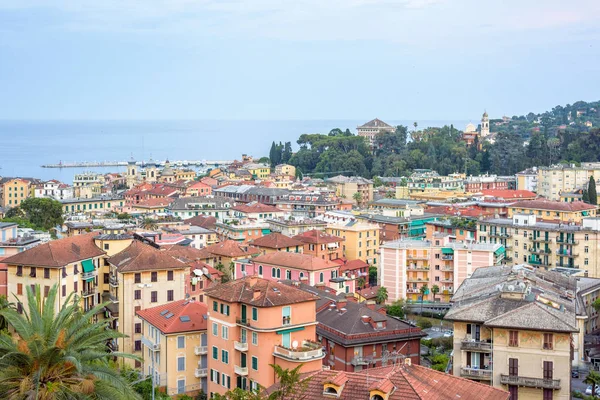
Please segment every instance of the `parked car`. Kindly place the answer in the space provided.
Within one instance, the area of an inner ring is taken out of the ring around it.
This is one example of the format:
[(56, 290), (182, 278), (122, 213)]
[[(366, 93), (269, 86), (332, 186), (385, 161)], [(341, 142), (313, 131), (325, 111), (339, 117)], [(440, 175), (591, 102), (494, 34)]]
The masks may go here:
[(590, 385), (586, 388), (585, 393), (587, 395), (592, 395), (593, 388), (592, 385)]
[(451, 337), (453, 336), (453, 332), (451, 331), (446, 331), (443, 335), (443, 337)]

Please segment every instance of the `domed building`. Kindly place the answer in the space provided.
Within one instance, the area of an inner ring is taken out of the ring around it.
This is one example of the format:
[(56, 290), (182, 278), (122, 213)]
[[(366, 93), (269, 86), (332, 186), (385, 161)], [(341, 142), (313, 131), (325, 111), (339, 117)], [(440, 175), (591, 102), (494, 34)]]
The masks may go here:
[(472, 133), (476, 132), (477, 129), (475, 125), (471, 123), (468, 123), (466, 127), (464, 132), (467, 133)]
[(160, 179), (161, 182), (168, 183), (172, 183), (176, 180), (175, 176), (175, 172), (171, 167), (169, 160), (166, 160), (165, 165), (165, 166), (161, 172)]

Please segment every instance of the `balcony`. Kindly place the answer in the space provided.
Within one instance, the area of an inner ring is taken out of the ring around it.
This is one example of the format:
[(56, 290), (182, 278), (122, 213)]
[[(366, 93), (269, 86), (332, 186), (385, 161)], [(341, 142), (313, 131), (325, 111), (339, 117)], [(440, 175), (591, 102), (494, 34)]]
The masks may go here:
[(443, 257), (442, 255), (442, 260), (448, 261), (452, 261), (454, 260), (454, 256), (452, 255), (444, 255)]
[(454, 267), (452, 266), (444, 266), (440, 269), (443, 271), (448, 271), (452, 272), (454, 271)]
[(580, 241), (569, 238), (557, 236), (556, 238), (556, 242), (560, 244), (575, 245), (579, 244), (579, 242)]
[(416, 283), (420, 282), (424, 283), (430, 281), (426, 278), (422, 278), (408, 277), (407, 280), (407, 282), (416, 282)]
[(195, 346), (195, 347), (194, 351), (195, 355), (200, 355), (207, 354), (208, 350), (208, 346)]
[(234, 348), (239, 351), (244, 352), (248, 351), (248, 342), (242, 342), (234, 341)]
[(492, 232), (488, 233), (488, 236), (495, 237), (507, 238), (511, 236), (508, 233), (504, 232), (500, 232), (494, 231), (496, 232)]
[(282, 346), (276, 345), (274, 347), (274, 351), (273, 355), (290, 361), (295, 361), (302, 362), (316, 360), (324, 358), (325, 355), (320, 344), (312, 342), (304, 341), (300, 347), (293, 349), (286, 348)]
[(109, 278), (109, 285), (112, 287), (118, 287), (119, 285), (119, 283), (117, 277), (111, 275)]
[(411, 254), (407, 255), (407, 259), (414, 260), (429, 260), (429, 257), (425, 255), (409, 255)]
[(143, 344), (151, 351), (159, 351), (160, 349), (160, 343), (155, 343), (143, 336), (141, 339), (142, 344)]
[(407, 288), (407, 293), (420, 293), (420, 290), (417, 288)]
[(555, 265), (556, 267), (569, 268), (579, 269), (579, 265), (572, 264), (566, 263), (556, 262)]
[(369, 363), (369, 361), (363, 357), (359, 356), (352, 358), (351, 363), (352, 365), (357, 366), (368, 365)]
[(89, 279), (95, 278), (97, 276), (97, 272), (98, 271), (94, 270), (90, 272), (83, 272), (81, 275), (81, 279), (85, 281), (86, 281)]
[(535, 242), (550, 243), (552, 242), (552, 238), (543, 236), (540, 236), (536, 237), (532, 237), (531, 240)]
[(465, 367), (461, 367), (460, 374), (461, 377), (471, 379), (480, 380), (491, 381), (492, 377), (492, 370)]
[(247, 376), (248, 374), (248, 367), (241, 367), (235, 364), (234, 369), (235, 374), (242, 376)]
[(411, 266), (407, 268), (407, 270), (414, 271), (429, 271), (430, 269), (430, 267), (428, 266)]
[(440, 282), (445, 283), (452, 283), (454, 282), (453, 278), (442, 278), (440, 281)]
[(250, 321), (250, 319), (246, 318), (245, 319), (237, 318), (236, 321), (237, 324), (240, 325), (249, 327), (251, 326)]
[(461, 343), (461, 350), (469, 351), (482, 352), (491, 352), (492, 348), (491, 343), (483, 341), (472, 340), (464, 339)]
[(529, 250), (531, 253), (540, 254), (551, 254), (551, 250), (550, 249), (538, 248), (529, 248)]
[(556, 254), (560, 256), (572, 258), (578, 257), (578, 253), (568, 252), (565, 250), (560, 250), (560, 249), (556, 251)]
[(111, 302), (116, 303), (120, 302), (119, 301), (119, 299), (117, 295), (112, 293), (109, 293), (108, 298)]
[(97, 289), (96, 287), (92, 287), (92, 288), (85, 289), (81, 291), (81, 296), (85, 298), (85, 297), (89, 297), (94, 295), (97, 293)]
[(206, 368), (196, 368), (195, 371), (194, 376), (197, 378), (207, 377), (207, 373), (208, 369)]
[(514, 385), (526, 387), (539, 388), (561, 390), (560, 379), (553, 379), (535, 378), (519, 376), (513, 376), (502, 374), (500, 376), (500, 383), (507, 385)]

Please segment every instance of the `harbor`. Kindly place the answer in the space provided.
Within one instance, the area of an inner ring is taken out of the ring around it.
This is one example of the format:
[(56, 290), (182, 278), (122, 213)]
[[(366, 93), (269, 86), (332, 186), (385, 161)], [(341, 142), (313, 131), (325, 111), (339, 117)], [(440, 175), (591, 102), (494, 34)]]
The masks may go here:
[[(97, 162), (99, 161), (85, 162), (87, 161), (79, 162), (64, 162), (60, 161), (59, 163), (41, 165), (42, 168), (94, 168), (117, 167), (126, 167), (129, 163), (126, 161), (105, 161)], [(213, 167), (226, 166), (232, 164), (233, 160), (180, 160), (169, 162), (171, 166), (182, 167)], [(166, 161), (151, 161), (158, 166), (164, 166), (168, 160)], [(136, 165), (143, 167), (147, 164), (147, 162), (137, 161)]]

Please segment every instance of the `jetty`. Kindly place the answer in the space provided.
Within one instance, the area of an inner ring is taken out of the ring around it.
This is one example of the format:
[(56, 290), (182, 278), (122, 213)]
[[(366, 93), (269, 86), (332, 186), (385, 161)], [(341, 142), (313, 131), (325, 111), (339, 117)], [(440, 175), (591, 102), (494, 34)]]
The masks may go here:
[[(100, 161), (64, 162), (60, 161), (59, 163), (53, 164), (45, 164), (40, 166), (43, 168), (93, 168), (116, 167), (126, 167), (129, 163), (126, 161)], [(226, 166), (232, 164), (234, 160), (177, 160), (169, 162), (171, 166), (180, 167), (213, 167)], [(164, 166), (167, 161), (153, 161), (153, 163), (159, 166)], [(142, 161), (137, 161), (136, 165), (143, 167), (145, 166), (146, 162)]]

